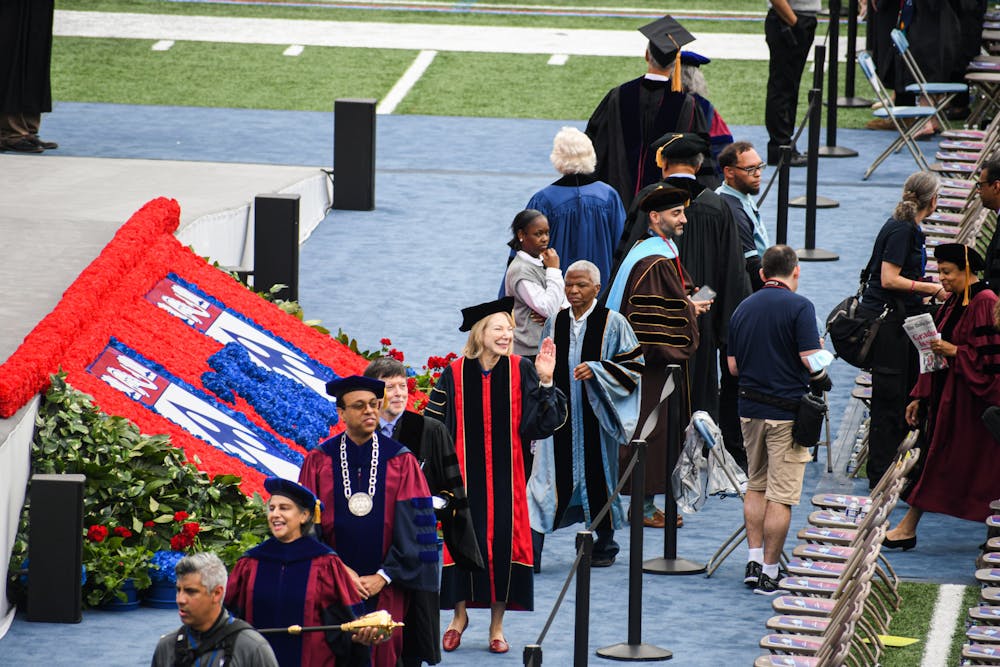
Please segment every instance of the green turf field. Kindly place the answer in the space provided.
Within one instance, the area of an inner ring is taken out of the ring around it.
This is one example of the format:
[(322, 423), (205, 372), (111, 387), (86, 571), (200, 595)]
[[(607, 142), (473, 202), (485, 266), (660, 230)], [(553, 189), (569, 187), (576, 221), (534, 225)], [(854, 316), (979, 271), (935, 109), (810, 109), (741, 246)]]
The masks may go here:
[[(299, 57), (282, 56), (283, 46), (188, 42), (177, 42), (169, 51), (152, 51), (152, 40), (101, 39), (59, 37), (54, 42), (51, 86), (56, 100), (117, 103), (292, 110), (331, 110), (333, 100), (340, 97), (384, 97), (416, 56), (414, 51), (309, 47)], [(497, 54), (441, 52), (395, 113), (414, 114), (585, 120), (608, 89), (645, 71), (643, 59), (572, 56), (564, 66), (550, 66), (546, 55)], [(768, 63), (760, 61), (717, 60), (704, 68), (711, 99), (730, 125), (763, 125), (764, 85)], [(840, 127), (859, 127), (871, 116), (867, 110), (840, 110)], [(802, 109), (811, 73), (804, 76)]]

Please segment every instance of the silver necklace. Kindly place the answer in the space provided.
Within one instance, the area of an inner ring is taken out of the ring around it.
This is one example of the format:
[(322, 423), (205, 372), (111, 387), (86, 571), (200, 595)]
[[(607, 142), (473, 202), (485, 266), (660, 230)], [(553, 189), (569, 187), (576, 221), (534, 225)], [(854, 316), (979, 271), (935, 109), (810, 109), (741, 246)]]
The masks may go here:
[(372, 456), (370, 466), (369, 483), (367, 493), (362, 492), (352, 493), (349, 469), (347, 459), (346, 433), (342, 435), (340, 446), (340, 456), (344, 494), (348, 502), (348, 509), (355, 516), (365, 516), (370, 513), (373, 507), (373, 498), (375, 493), (379, 456), (379, 446), (377, 434), (373, 433), (372, 438)]

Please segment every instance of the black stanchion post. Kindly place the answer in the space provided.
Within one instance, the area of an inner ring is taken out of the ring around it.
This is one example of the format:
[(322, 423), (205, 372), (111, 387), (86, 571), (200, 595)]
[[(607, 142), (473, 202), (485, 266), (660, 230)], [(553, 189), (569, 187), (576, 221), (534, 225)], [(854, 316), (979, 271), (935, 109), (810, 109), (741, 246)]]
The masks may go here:
[(574, 646), (574, 667), (587, 667), (589, 655), (588, 647), (589, 635), (590, 590), (591, 572), (591, 559), (594, 541), (592, 531), (579, 531), (576, 536), (576, 547), (581, 556), (576, 575), (575, 635)]
[(819, 145), (819, 121), (820, 113), (819, 102), (822, 90), (815, 88), (809, 91), (809, 99), (812, 115), (809, 122), (809, 149), (807, 169), (807, 179), (805, 237), (805, 248), (796, 250), (800, 261), (833, 261), (838, 260), (839, 256), (832, 252), (816, 248), (816, 222), (818, 174), (818, 157), (814, 151)]
[(780, 147), (781, 155), (780, 166), (778, 178), (778, 195), (776, 229), (776, 244), (787, 244), (788, 226), (789, 190), (790, 170), (790, 161), (792, 153), (791, 145), (784, 145)]
[[(821, 119), (820, 107), (821, 97), (824, 81), (824, 65), (826, 49), (823, 45), (815, 45), (814, 50), (814, 76), (812, 90), (818, 91), (814, 103), (811, 91), (809, 96), (810, 104), (807, 112), (809, 129), (808, 141), (807, 168), (809, 172), (806, 178), (817, 178), (818, 160), (815, 159), (818, 154)], [(832, 208), (840, 206), (838, 201), (829, 198), (817, 196), (812, 205), (819, 208)], [(807, 208), (809, 204), (806, 195), (789, 200), (789, 207)]]
[(677, 365), (669, 365), (668, 370), (674, 385), (674, 390), (667, 401), (666, 455), (666, 486), (664, 512), (665, 516), (663, 558), (650, 559), (643, 563), (643, 572), (654, 574), (673, 575), (699, 574), (705, 571), (705, 565), (677, 557), (677, 507), (672, 488), (672, 473), (680, 454), (680, 425), (684, 419), (681, 414), (682, 389), (681, 378), (681, 367)]
[(658, 661), (672, 659), (672, 652), (653, 645), (643, 644), (641, 640), (642, 590), (643, 507), (646, 451), (646, 443), (644, 439), (633, 440), (637, 458), (632, 474), (629, 518), (630, 522), (629, 561), (628, 639), (626, 643), (621, 643), (597, 649), (596, 655), (608, 659), (623, 661)]
[(542, 664), (542, 647), (536, 644), (526, 645), (523, 651), (523, 663), (524, 667), (540, 667)]
[(839, 29), (841, 5), (840, 0), (829, 0), (830, 15), (828, 80), (827, 85), (827, 130), (826, 145), (818, 149), (819, 157), (856, 157), (858, 152), (849, 148), (838, 146), (837, 141), (838, 110), (837, 99), (839, 83), (839, 63), (838, 59), (839, 51)]
[(844, 108), (859, 108), (871, 106), (872, 100), (855, 96), (855, 85), (857, 64), (856, 57), (858, 10), (858, 0), (849, 0), (848, 7), (848, 22), (846, 56), (845, 77), (845, 96), (837, 98), (837, 106)]

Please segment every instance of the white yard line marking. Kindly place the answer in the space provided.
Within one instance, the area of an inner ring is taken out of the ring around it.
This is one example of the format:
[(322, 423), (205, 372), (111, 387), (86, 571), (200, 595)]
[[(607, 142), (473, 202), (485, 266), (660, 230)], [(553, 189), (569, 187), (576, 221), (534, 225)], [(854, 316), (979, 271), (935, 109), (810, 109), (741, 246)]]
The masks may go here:
[(165, 51), (170, 50), (175, 43), (173, 40), (160, 40), (153, 44), (152, 49), (154, 51)]
[(376, 113), (382, 115), (391, 114), (421, 77), (437, 55), (437, 51), (431, 50), (425, 50), (420, 52), (416, 58), (376, 108)]
[(965, 587), (960, 585), (946, 584), (940, 586), (938, 597), (934, 607), (925, 649), (920, 667), (940, 667), (946, 664), (951, 645), (957, 618), (961, 612), (961, 605)]
[(548, 61), (547, 65), (560, 66), (565, 65), (568, 60), (569, 55), (563, 54), (553, 54)]
[(290, 45), (283, 53), (284, 56), (299, 56), (304, 50), (304, 46), (300, 45)]

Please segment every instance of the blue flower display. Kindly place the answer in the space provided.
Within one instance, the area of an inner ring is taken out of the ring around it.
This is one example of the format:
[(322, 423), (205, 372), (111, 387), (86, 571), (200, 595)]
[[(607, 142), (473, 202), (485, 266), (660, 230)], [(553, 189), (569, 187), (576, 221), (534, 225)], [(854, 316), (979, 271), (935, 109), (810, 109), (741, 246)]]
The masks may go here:
[(155, 552), (150, 562), (149, 569), (149, 574), (153, 583), (168, 583), (172, 584), (176, 583), (176, 574), (175, 569), (176, 565), (186, 554), (183, 552), (167, 550), (160, 550)]
[(331, 428), (338, 420), (335, 404), (308, 387), (284, 375), (264, 368), (253, 362), (245, 348), (237, 343), (229, 343), (207, 360), (214, 372), (207, 372), (202, 375), (203, 386), (224, 401), (234, 403), (236, 394), (244, 398), (274, 431), (307, 449), (312, 449), (328, 437)]

